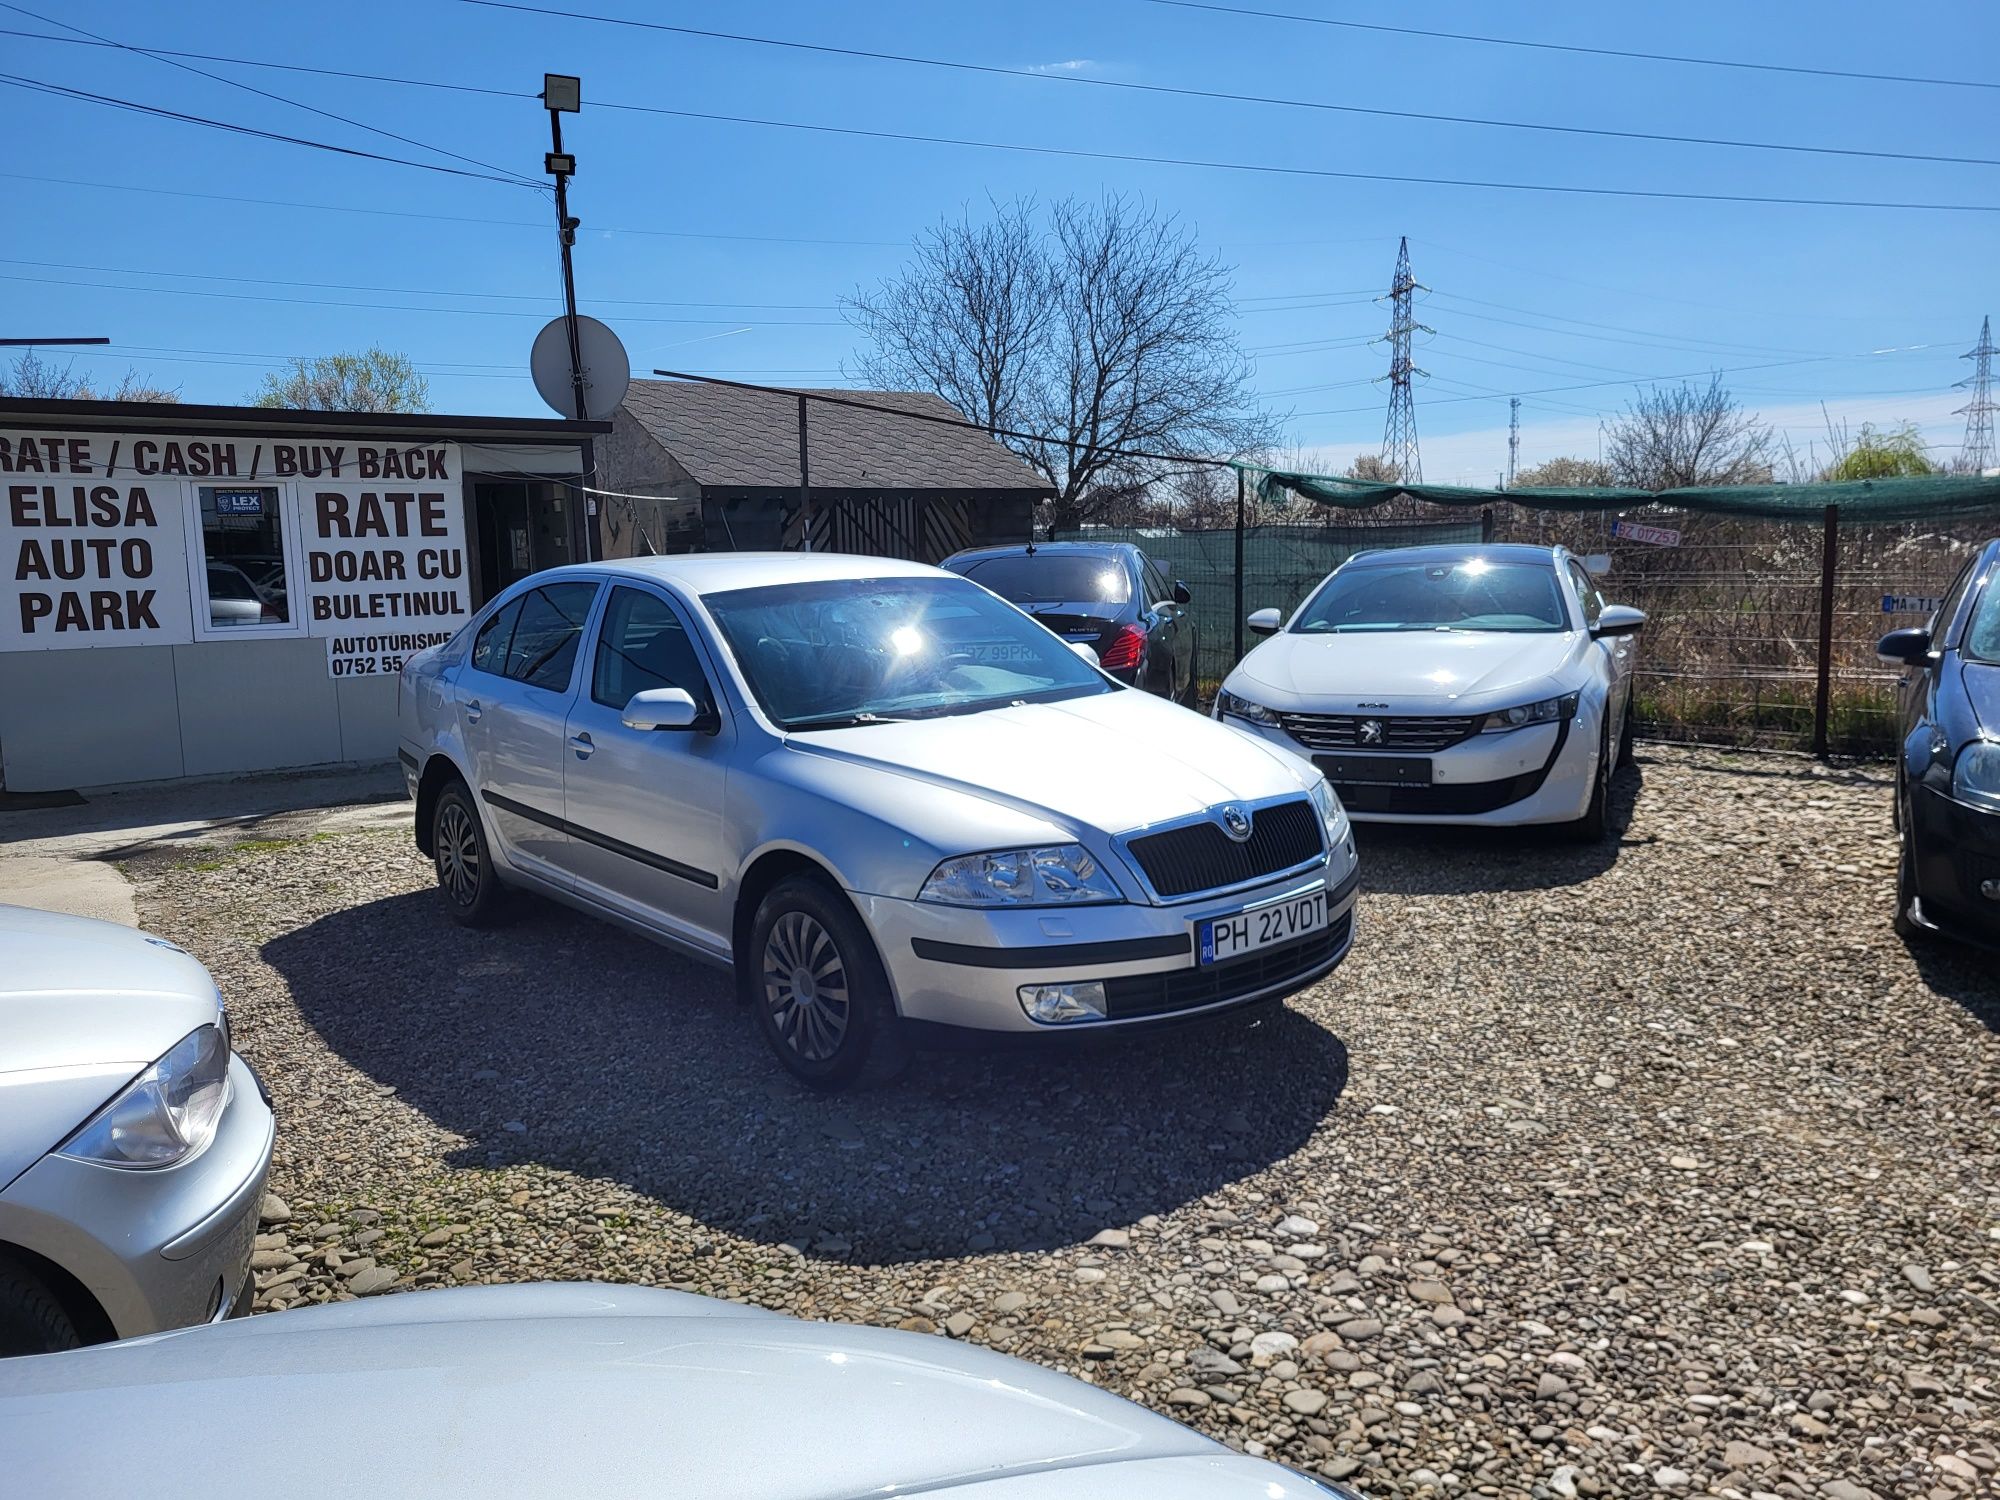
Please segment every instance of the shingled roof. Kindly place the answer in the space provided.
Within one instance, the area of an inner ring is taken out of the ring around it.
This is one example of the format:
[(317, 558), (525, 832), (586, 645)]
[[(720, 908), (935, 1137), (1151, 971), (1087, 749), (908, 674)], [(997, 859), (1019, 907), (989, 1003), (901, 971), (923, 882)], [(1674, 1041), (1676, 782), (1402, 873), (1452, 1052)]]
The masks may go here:
[[(1047, 483), (998, 442), (978, 431), (819, 402), (808, 403), (810, 478), (814, 488), (870, 490), (1027, 490), (1049, 493)], [(622, 406), (697, 482), (707, 487), (790, 488), (799, 485), (796, 395), (683, 381), (632, 382)], [(941, 398), (927, 393), (842, 390), (820, 392), (899, 410), (957, 419), (961, 415)]]

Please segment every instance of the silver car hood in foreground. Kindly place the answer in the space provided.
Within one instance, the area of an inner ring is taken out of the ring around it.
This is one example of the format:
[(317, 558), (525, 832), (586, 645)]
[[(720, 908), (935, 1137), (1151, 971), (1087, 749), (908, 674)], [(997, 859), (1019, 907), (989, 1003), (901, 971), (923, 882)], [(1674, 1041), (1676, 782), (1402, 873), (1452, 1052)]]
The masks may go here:
[(972, 713), (793, 735), (792, 748), (828, 755), (1006, 804), (1032, 816), (1047, 812), (1076, 825), (1116, 834), (1204, 811), (1220, 803), (1301, 794), (1321, 778), (1315, 768), (1282, 749), (1136, 689), (1043, 704), (1022, 704)]
[(1577, 632), (1358, 631), (1335, 634), (1280, 633), (1254, 649), (1230, 675), (1229, 689), (1278, 709), (1353, 714), (1361, 703), (1386, 704), (1406, 712), (1474, 712), (1508, 706), (1534, 692), (1577, 657), (1580, 644), (1590, 639)]
[(129, 1492), (136, 1476), (157, 1500), (294, 1492), (302, 1475), (337, 1476), (338, 1488), (378, 1500), (434, 1500), (434, 1496), (842, 1500), (923, 1490), (978, 1500), (1323, 1500), (1329, 1491), (1286, 1470), (1238, 1455), (1166, 1419), (1065, 1376), (943, 1337), (796, 1320), (674, 1292), (592, 1284), (414, 1292), (285, 1312), (60, 1354), (0, 1361), (0, 1440), (10, 1492), (52, 1500)]

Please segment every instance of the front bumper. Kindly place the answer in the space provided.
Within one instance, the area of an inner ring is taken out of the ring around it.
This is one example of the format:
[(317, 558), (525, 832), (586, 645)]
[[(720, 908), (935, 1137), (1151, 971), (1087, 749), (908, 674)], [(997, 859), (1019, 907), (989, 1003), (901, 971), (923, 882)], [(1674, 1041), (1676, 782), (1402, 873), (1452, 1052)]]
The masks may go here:
[[(1443, 750), (1427, 753), (1346, 749), (1335, 752), (1311, 750), (1281, 729), (1229, 717), (1228, 724), (1267, 740), (1320, 767), (1355, 822), (1516, 826), (1573, 822), (1585, 814), (1594, 789), (1599, 743), (1595, 723), (1581, 713), (1564, 723), (1538, 725), (1497, 734), (1479, 734)], [(1429, 784), (1399, 784), (1392, 763), (1429, 761)]]
[(230, 1317), (249, 1291), (249, 1264), (274, 1142), (274, 1116), (252, 1071), (238, 1056), (230, 1064), (231, 1096), (208, 1148), (175, 1167), (146, 1171), (118, 1169), (50, 1154), (23, 1173), (0, 1197), (0, 1237), (39, 1254), (71, 1273), (99, 1304), (119, 1339)]
[[(1320, 871), (1218, 896), (1159, 906), (1124, 904), (1016, 911), (982, 911), (876, 896), (854, 897), (876, 938), (901, 1015), (909, 1020), (981, 1032), (1045, 1035), (1091, 1035), (1176, 1023), (1274, 999), (1300, 990), (1331, 972), (1351, 947), (1358, 876), (1350, 839), (1346, 839)], [(1202, 967), (1195, 958), (1195, 923), (1319, 888), (1328, 890), (1328, 926), (1308, 939), (1263, 949), (1232, 962)], [(1106, 984), (1107, 1019), (1056, 1025), (1031, 1020), (1018, 1001), (1022, 985), (1093, 981)]]
[(2000, 815), (1970, 807), (1929, 786), (1918, 786), (1910, 799), (1912, 845), (1921, 918), (1925, 924), (1984, 943), (2000, 943)]

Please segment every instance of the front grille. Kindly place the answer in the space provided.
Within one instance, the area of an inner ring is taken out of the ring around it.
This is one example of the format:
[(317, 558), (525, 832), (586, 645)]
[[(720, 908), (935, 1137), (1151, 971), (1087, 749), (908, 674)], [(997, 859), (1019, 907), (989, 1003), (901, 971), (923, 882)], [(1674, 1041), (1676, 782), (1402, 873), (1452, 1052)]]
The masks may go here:
[(1130, 839), (1127, 847), (1159, 897), (1170, 899), (1237, 885), (1282, 872), (1310, 861), (1323, 852), (1318, 813), (1308, 799), (1269, 805), (1254, 812), (1250, 838), (1240, 843), (1232, 840), (1218, 823), (1206, 820)]
[(1107, 1016), (1114, 1021), (1162, 1015), (1225, 1002), (1277, 987), (1315, 971), (1346, 947), (1352, 922), (1352, 911), (1342, 914), (1320, 932), (1290, 944), (1271, 947), (1230, 963), (1114, 978), (1105, 981)]
[[(1403, 717), (1282, 713), (1278, 716), (1283, 729), (1294, 739), (1311, 750), (1375, 749), (1427, 753), (1442, 751), (1473, 736), (1480, 719), (1472, 716), (1442, 717)], [(1364, 730), (1364, 725), (1380, 726), (1378, 731)]]

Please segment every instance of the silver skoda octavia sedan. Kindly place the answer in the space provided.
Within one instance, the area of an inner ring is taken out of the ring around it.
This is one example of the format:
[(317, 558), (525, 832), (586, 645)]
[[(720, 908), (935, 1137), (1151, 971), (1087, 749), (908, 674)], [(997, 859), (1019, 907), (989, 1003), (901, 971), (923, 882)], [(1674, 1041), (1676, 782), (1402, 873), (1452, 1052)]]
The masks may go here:
[(827, 1089), (894, 1068), (926, 1028), (1027, 1035), (1119, 1032), (1271, 1002), (1329, 973), (1350, 945), (1357, 867), (1346, 815), (1320, 772), (1291, 752), (1118, 683), (1044, 627), (976, 584), (934, 568), (880, 558), (798, 554), (712, 554), (578, 565), (537, 574), (505, 591), (449, 642), (413, 656), (400, 677), (401, 748), (420, 847), (433, 858), (447, 908), (469, 925), (496, 918), (509, 886), (534, 889), (734, 971), (770, 1045), (799, 1079)]
[(232, 1053), (219, 991), (203, 965), (172, 943), (116, 924), (0, 905), (0, 1286), (0, 1356), (36, 1354), (222, 1319), (250, 1310), (250, 1261), (274, 1140), (273, 1115), (255, 1074)]

